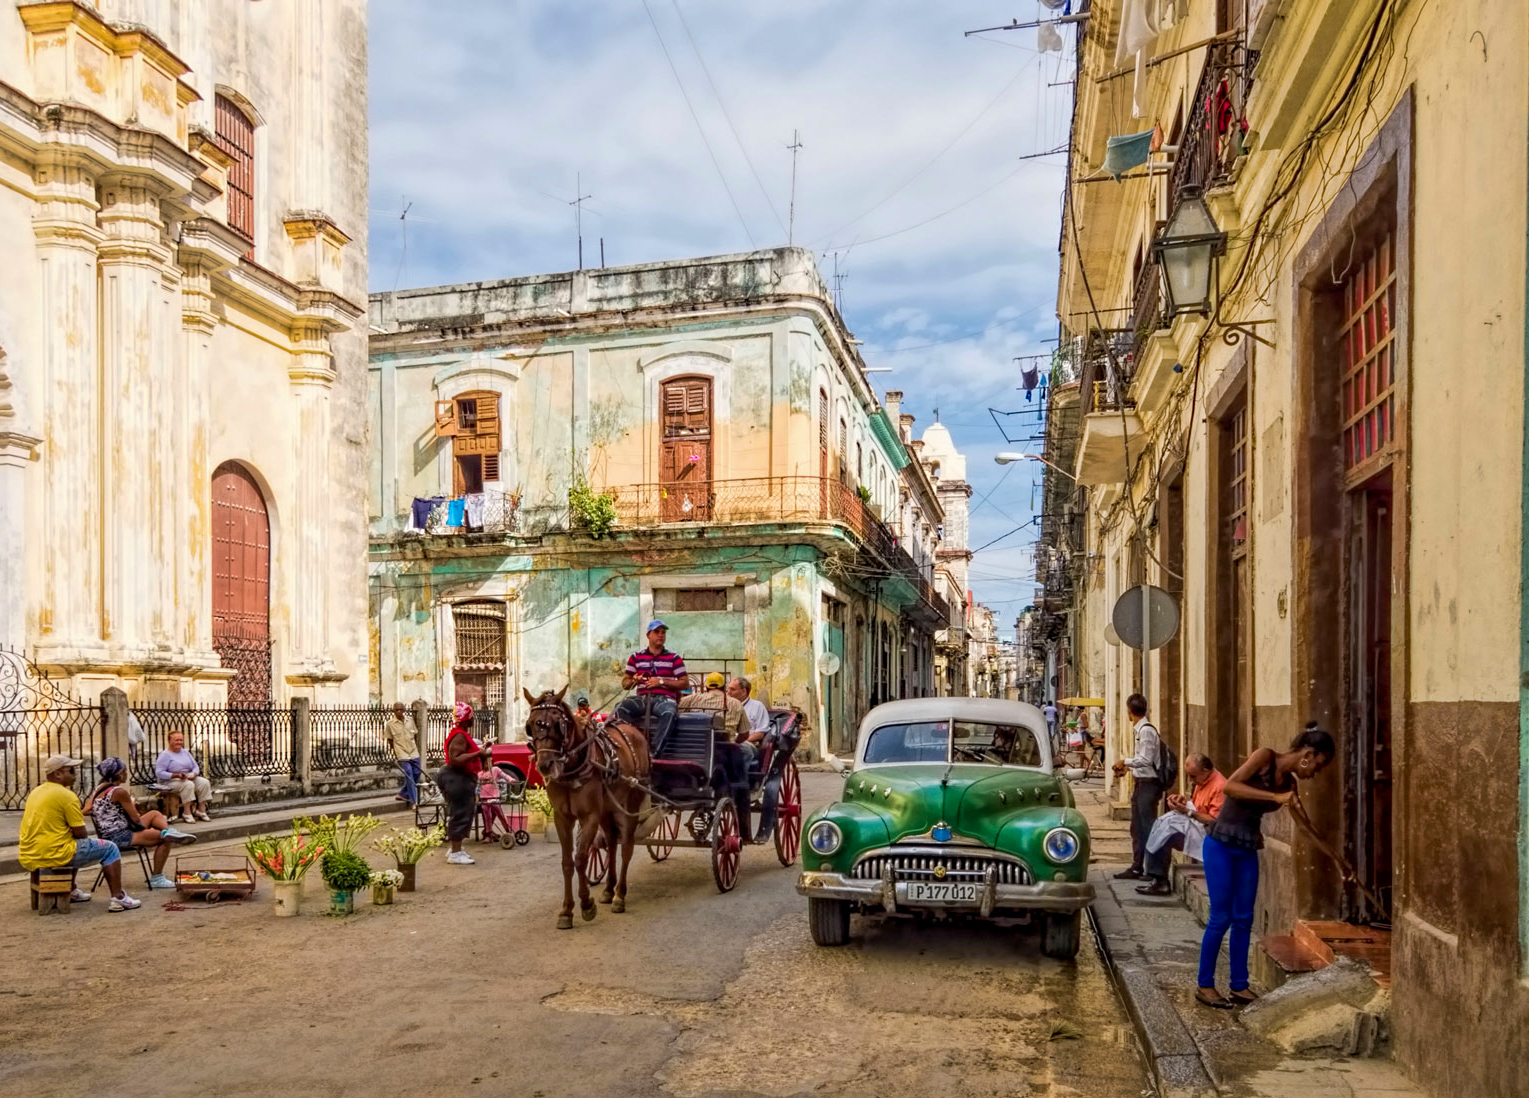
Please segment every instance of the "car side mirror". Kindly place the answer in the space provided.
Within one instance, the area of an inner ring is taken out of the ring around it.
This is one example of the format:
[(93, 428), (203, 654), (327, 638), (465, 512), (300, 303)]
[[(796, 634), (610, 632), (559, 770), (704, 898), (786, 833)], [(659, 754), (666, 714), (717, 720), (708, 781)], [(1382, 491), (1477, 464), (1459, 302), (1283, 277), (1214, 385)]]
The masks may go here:
[(852, 771), (853, 767), (852, 762), (844, 760), (831, 753), (824, 755), (824, 761), (828, 763), (833, 769), (841, 775), (847, 775)]

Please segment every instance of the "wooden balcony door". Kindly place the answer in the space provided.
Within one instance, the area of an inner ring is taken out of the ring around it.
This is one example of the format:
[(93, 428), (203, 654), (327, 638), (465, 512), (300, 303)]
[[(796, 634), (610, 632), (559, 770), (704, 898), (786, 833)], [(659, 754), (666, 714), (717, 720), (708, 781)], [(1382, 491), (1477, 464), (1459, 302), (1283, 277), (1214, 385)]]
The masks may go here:
[(270, 591), (270, 529), (268, 513), (261, 490), (246, 469), (231, 461), (216, 469), (212, 482), (212, 643), (224, 667), (236, 671), (227, 688), (229, 704), (259, 704), (271, 701), (272, 675), (269, 613)]
[(660, 480), (662, 495), (662, 520), (666, 522), (708, 521), (711, 511), (712, 448), (713, 415), (711, 378), (690, 376), (671, 379), (663, 383), (661, 393), (662, 436), (660, 455)]

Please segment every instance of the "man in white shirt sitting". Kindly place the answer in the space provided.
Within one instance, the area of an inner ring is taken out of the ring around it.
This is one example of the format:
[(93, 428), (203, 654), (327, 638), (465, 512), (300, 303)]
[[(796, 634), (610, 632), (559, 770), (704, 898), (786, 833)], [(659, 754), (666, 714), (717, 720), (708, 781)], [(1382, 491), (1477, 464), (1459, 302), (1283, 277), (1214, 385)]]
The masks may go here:
[(751, 697), (752, 687), (748, 679), (740, 676), (732, 679), (727, 686), (727, 693), (741, 703), (749, 723), (750, 742), (758, 742), (770, 728), (770, 717), (768, 709), (760, 700)]

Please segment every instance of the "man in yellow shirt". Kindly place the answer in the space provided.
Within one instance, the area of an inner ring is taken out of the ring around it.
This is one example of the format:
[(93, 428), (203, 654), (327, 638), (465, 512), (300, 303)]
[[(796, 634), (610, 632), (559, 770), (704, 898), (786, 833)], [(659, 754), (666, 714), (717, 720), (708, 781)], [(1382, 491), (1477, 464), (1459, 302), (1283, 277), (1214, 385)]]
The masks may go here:
[[(73, 789), (80, 760), (54, 753), (42, 763), (46, 781), (31, 791), (26, 798), (20, 828), (18, 858), (24, 869), (101, 866), (112, 895), (109, 910), (115, 912), (139, 908), (140, 902), (126, 895), (122, 887), (120, 853), (115, 843), (87, 835), (79, 800)], [(72, 896), (74, 902), (89, 901), (90, 892), (76, 888)]]

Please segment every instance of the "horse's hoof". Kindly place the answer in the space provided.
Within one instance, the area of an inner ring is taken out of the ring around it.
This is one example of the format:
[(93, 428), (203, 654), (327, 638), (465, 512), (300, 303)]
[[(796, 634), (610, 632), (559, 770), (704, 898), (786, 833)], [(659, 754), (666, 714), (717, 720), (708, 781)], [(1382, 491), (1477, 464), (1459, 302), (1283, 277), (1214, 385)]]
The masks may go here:
[(617, 897), (612, 900), (611, 910), (613, 914), (625, 913), (626, 909), (625, 897)]
[(592, 903), (587, 907), (583, 907), (581, 912), (583, 920), (587, 922), (595, 919), (598, 911), (598, 906)]
[(600, 893), (599, 902), (603, 904), (613, 904), (614, 893), (611, 891), (607, 891)]
[(566, 914), (558, 916), (557, 925), (557, 929), (562, 930), (572, 929), (574, 925), (571, 914)]

